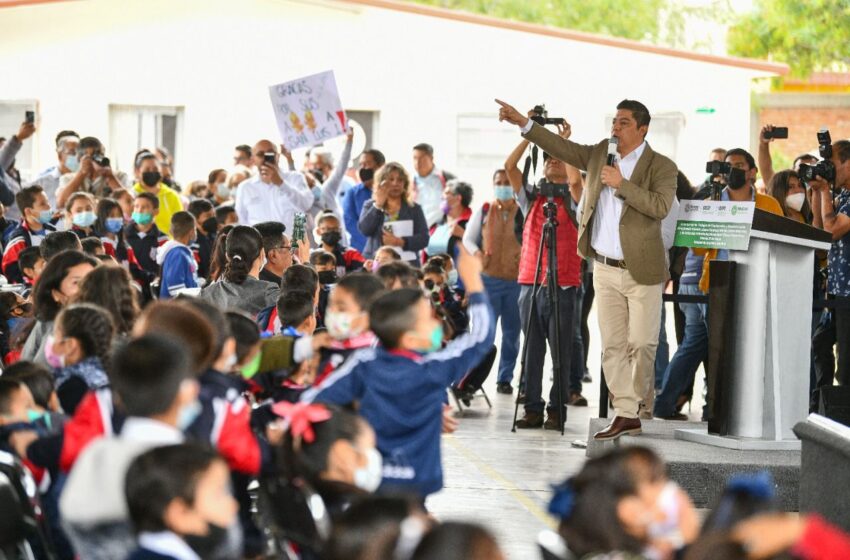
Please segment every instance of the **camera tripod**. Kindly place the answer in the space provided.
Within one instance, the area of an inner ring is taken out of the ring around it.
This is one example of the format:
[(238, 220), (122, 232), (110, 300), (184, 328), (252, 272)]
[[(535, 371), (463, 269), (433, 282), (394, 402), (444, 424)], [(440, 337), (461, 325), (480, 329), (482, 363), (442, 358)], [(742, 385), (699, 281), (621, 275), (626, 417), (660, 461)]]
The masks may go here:
[[(538, 250), (530, 301), (530, 307), (525, 326), (525, 336), (521, 356), (521, 368), (519, 386), (521, 391), (526, 382), (529, 335), (532, 321), (536, 312), (537, 298), (540, 291), (544, 286), (540, 284), (539, 279), (542, 268), (543, 249), (547, 250), (547, 268), (544, 282), (548, 295), (551, 309), (550, 320), (554, 320), (554, 344), (550, 342), (549, 346), (552, 358), (553, 376), (556, 392), (558, 396), (558, 415), (560, 421), (561, 435), (564, 436), (564, 427), (566, 420), (566, 409), (563, 399), (561, 372), (560, 323), (560, 291), (558, 281), (557, 250), (557, 239), (556, 232), (559, 224), (557, 218), (557, 205), (553, 196), (549, 196), (544, 206), (545, 221)], [(519, 404), (517, 398), (511, 431), (515, 433)]]

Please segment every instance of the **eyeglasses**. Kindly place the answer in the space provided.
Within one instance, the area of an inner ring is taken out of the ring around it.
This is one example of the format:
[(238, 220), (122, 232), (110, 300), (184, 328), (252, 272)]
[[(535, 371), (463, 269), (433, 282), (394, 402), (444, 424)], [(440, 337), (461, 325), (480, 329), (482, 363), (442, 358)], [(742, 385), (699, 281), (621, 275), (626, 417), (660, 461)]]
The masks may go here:
[(279, 247), (271, 250), (277, 250), (290, 251), (292, 250), (292, 246), (283, 246)]

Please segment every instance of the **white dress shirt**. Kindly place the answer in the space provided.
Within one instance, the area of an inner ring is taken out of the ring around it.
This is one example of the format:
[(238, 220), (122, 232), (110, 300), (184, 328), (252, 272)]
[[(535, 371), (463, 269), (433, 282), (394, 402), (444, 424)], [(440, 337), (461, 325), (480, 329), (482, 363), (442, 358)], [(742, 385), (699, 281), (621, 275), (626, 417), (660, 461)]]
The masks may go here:
[(279, 170), (284, 182), (281, 186), (265, 183), (259, 175), (243, 181), (238, 187), (236, 192), (235, 207), (241, 225), (253, 225), (261, 222), (272, 221), (280, 222), (285, 225), (287, 234), (291, 234), (293, 227), (295, 212), (307, 212), (315, 201), (314, 195), (307, 185), (304, 177), (301, 173)]
[[(603, 186), (598, 199), (593, 219), (591, 246), (600, 255), (619, 260), (624, 259), (619, 232), (619, 225), (623, 207), (623, 200), (616, 196), (616, 190), (608, 186)], [(629, 180), (639, 159), (645, 150), (646, 142), (644, 141), (634, 150), (622, 159), (618, 158), (620, 172), (624, 179)]]

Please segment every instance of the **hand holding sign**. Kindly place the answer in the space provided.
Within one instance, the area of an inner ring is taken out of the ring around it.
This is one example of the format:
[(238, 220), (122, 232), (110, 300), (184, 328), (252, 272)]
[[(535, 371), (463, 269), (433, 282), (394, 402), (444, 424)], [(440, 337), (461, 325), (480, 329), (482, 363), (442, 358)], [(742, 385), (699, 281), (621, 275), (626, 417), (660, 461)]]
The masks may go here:
[(290, 151), (320, 144), (330, 139), (347, 134), (346, 117), (339, 98), (333, 72), (329, 71), (276, 85), (270, 86), (270, 95), (278, 126), (283, 142)]

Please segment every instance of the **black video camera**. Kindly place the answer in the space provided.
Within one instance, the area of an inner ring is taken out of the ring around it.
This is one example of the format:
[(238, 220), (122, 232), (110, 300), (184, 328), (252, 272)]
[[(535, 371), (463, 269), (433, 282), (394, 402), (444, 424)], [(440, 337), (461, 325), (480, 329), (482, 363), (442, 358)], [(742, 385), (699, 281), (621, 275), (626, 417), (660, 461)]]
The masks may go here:
[(531, 120), (542, 126), (551, 125), (563, 125), (567, 123), (564, 118), (548, 118), (548, 112), (543, 104), (535, 106), (532, 110)]
[(557, 198), (566, 199), (569, 195), (569, 186), (566, 184), (556, 184), (550, 183), (543, 179), (538, 183), (537, 194), (545, 198), (552, 199)]
[(831, 184), (835, 181), (836, 175), (835, 164), (831, 161), (832, 153), (832, 146), (831, 137), (828, 129), (824, 128), (817, 133), (819, 148), (819, 153), (822, 160), (814, 165), (800, 164), (799, 171), (799, 175), (802, 180), (807, 181), (814, 180), (816, 176), (820, 176)]
[(719, 176), (725, 176), (729, 174), (731, 170), (731, 164), (727, 162), (723, 161), (710, 161), (706, 163), (706, 172), (710, 174), (712, 178)]
[(101, 154), (97, 153), (92, 156), (92, 161), (101, 167), (110, 167), (110, 162), (109, 158)]

